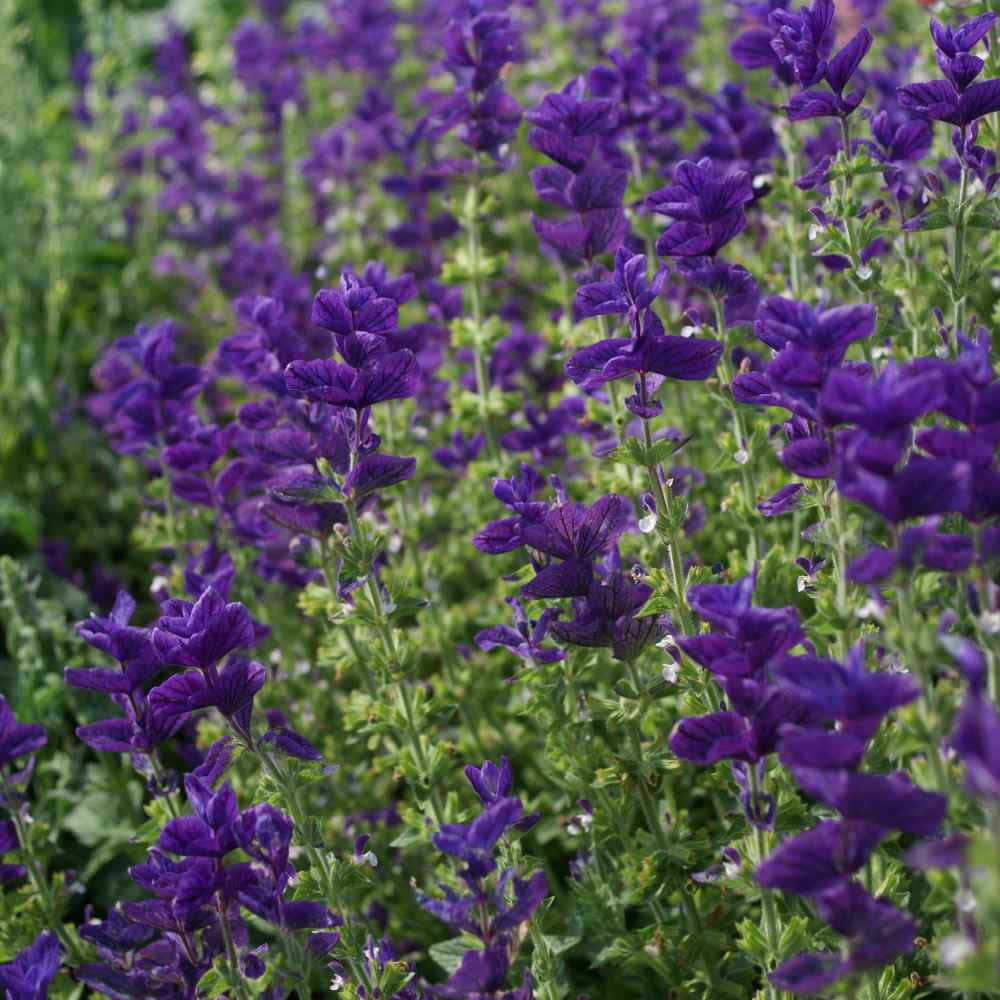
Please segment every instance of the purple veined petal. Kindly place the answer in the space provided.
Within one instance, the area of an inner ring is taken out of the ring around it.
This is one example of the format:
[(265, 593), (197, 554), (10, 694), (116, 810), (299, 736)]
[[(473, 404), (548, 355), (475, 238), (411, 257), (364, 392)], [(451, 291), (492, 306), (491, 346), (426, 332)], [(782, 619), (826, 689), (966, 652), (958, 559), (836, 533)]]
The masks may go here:
[(836, 93), (840, 94), (851, 79), (871, 47), (873, 40), (871, 33), (866, 27), (862, 27), (828, 62), (826, 76), (827, 82)]
[(829, 445), (824, 439), (817, 437), (800, 439), (791, 442), (780, 452), (780, 459), (783, 465), (796, 475), (813, 479), (824, 479), (832, 477), (834, 471), (833, 458)]
[(615, 379), (630, 376), (639, 370), (640, 360), (635, 350), (635, 342), (630, 338), (613, 338), (597, 342), (576, 352), (565, 364), (566, 374), (580, 387), (591, 390)]
[(798, 767), (810, 767), (835, 770), (846, 769), (857, 769), (864, 756), (867, 740), (861, 736), (845, 730), (826, 730), (789, 725), (785, 725), (780, 731), (779, 758), (784, 766), (791, 768)]
[(825, 117), (841, 117), (842, 103), (837, 94), (829, 92), (809, 89), (793, 94), (788, 103), (785, 107), (790, 121), (796, 122)]
[(347, 334), (353, 331), (353, 317), (342, 296), (339, 292), (333, 289), (322, 289), (316, 296), (313, 303), (310, 320), (312, 324), (339, 334)]
[(374, 493), (410, 479), (416, 470), (416, 459), (411, 457), (401, 457), (376, 452), (362, 457), (348, 475), (343, 484), (343, 489), (357, 501)]
[(837, 952), (805, 952), (783, 962), (768, 977), (771, 983), (780, 989), (799, 994), (816, 994), (837, 982), (851, 971), (849, 963)]
[(66, 667), (64, 671), (64, 682), (72, 686), (107, 693), (118, 693), (127, 694), (131, 688), (131, 684), (127, 676), (122, 672), (105, 668), (76, 668)]
[(395, 331), (398, 324), (398, 305), (394, 299), (388, 298), (372, 297), (357, 312), (354, 318), (353, 329), (357, 331), (362, 331), (372, 334), (387, 335)]
[(855, 824), (828, 820), (801, 834), (786, 839), (756, 870), (756, 879), (761, 886), (804, 895), (811, 895), (833, 887), (864, 866), (885, 832), (882, 828), (866, 823)]
[(593, 576), (592, 564), (586, 559), (570, 559), (562, 562), (549, 565), (538, 572), (534, 578), (522, 587), (521, 594), (527, 599), (585, 596), (588, 590)]
[(279, 727), (270, 730), (262, 737), (262, 741), (272, 745), (281, 752), (288, 756), (307, 761), (323, 761), (323, 756), (313, 744), (298, 732), (287, 727)]
[(159, 842), (161, 849), (185, 857), (221, 857), (227, 852), (217, 839), (213, 831), (205, 821), (195, 816), (185, 816), (168, 821), (162, 830)]
[(498, 648), (508, 648), (514, 651), (526, 643), (524, 636), (509, 626), (503, 625), (497, 625), (479, 631), (475, 637), (475, 642), (485, 653)]
[(796, 509), (801, 501), (801, 494), (805, 486), (801, 483), (788, 483), (766, 500), (758, 503), (757, 508), (764, 517), (775, 517)]
[(695, 764), (708, 765), (727, 758), (743, 760), (753, 759), (750, 748), (751, 735), (747, 722), (742, 716), (731, 712), (718, 712), (706, 716), (686, 718), (678, 723), (669, 739), (671, 749), (677, 757)]
[(615, 283), (610, 281), (603, 281), (583, 285), (577, 290), (575, 298), (576, 309), (582, 317), (589, 317), (601, 315), (623, 314), (628, 311), (629, 303), (621, 294)]
[(512, 517), (492, 522), (482, 529), (472, 540), (474, 546), (482, 552), (493, 555), (501, 554), (515, 550), (524, 544), (521, 534), (522, 517)]
[(211, 704), (212, 700), (207, 683), (200, 673), (190, 671), (174, 675), (150, 691), (149, 696), (149, 710), (152, 715), (165, 719), (178, 717)]
[(961, 94), (958, 101), (960, 112), (961, 121), (955, 124), (965, 125), (969, 124), (987, 115), (1000, 110), (1000, 79), (993, 79), (972, 84)]
[(92, 748), (99, 751), (108, 752), (129, 753), (135, 749), (134, 739), (135, 735), (133, 724), (126, 719), (113, 719), (77, 727), (76, 734), (79, 739)]
[(568, 187), (567, 194), (571, 205), (574, 211), (583, 213), (599, 209), (617, 209), (622, 203), (629, 176), (626, 171), (600, 166), (591, 163), (582, 171), (574, 175)]
[(637, 353), (641, 357), (642, 370), (680, 380), (705, 380), (714, 373), (723, 350), (723, 345), (716, 340), (704, 338), (687, 338), (676, 336), (654, 336), (640, 338)]
[(573, 172), (562, 166), (550, 164), (534, 168), (530, 171), (529, 175), (536, 193), (541, 199), (569, 210), (571, 205), (567, 189), (574, 176)]
[(911, 84), (897, 88), (897, 98), (902, 107), (917, 114), (956, 125), (962, 124), (962, 114), (959, 104), (959, 95), (951, 83), (943, 79), (928, 82)]

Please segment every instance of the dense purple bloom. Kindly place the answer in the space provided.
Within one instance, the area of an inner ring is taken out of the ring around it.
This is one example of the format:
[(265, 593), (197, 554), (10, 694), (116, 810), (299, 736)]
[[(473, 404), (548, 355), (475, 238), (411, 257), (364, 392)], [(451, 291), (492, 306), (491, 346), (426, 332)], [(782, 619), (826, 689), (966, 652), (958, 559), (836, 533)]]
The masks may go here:
[(592, 260), (596, 255), (619, 249), (625, 234), (626, 221), (622, 206), (627, 180), (627, 171), (598, 159), (598, 139), (612, 132), (618, 125), (618, 111), (613, 101), (586, 96), (586, 85), (582, 78), (570, 82), (561, 92), (547, 95), (539, 107), (526, 115), (532, 126), (528, 138), (533, 147), (554, 162), (531, 171), (532, 183), (539, 197), (569, 212), (569, 216), (558, 220), (532, 218), (538, 238), (559, 254), (571, 259)]
[(875, 330), (875, 308), (867, 305), (843, 306), (817, 311), (805, 303), (774, 296), (763, 302), (755, 327), (757, 337), (777, 352), (792, 344), (813, 355), (827, 368), (840, 363), (851, 343), (868, 338)]
[(835, 6), (833, 0), (813, 0), (812, 5), (793, 12), (779, 7), (771, 12), (769, 22), (774, 33), (770, 45), (783, 66), (790, 70), (794, 80), (803, 87), (809, 87), (822, 80), (827, 70), (827, 57), (833, 46)]
[(654, 212), (668, 216), (674, 220), (657, 241), (657, 253), (662, 256), (696, 257), (713, 255), (746, 227), (745, 207), (754, 197), (749, 175), (742, 170), (720, 177), (708, 157), (696, 162), (684, 161), (675, 167), (672, 184), (650, 195), (646, 202)]

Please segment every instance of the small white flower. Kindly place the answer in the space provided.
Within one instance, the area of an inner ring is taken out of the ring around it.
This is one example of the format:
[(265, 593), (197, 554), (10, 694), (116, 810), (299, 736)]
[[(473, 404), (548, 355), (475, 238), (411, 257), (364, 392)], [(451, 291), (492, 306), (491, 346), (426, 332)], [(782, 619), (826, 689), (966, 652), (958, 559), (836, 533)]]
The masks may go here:
[(661, 675), (664, 681), (671, 684), (676, 683), (679, 677), (679, 668), (676, 662), (668, 661), (663, 667), (661, 671)]
[(808, 233), (808, 237), (809, 241), (815, 241), (821, 231), (819, 226), (815, 224), (809, 226)]
[(940, 948), (940, 955), (942, 963), (947, 966), (955, 966), (975, 954), (975, 944), (966, 936), (962, 934), (952, 934), (942, 940)]
[(344, 978), (338, 974), (331, 979), (330, 988), (331, 992), (338, 992), (347, 984)]
[(857, 617), (863, 620), (873, 619), (880, 622), (884, 620), (884, 610), (875, 599), (870, 599), (856, 611)]
[(976, 899), (970, 888), (959, 889), (955, 899), (956, 905), (959, 910), (964, 913), (971, 913), (975, 911), (976, 907)]
[(856, 270), (857, 277), (862, 280), (868, 280), (873, 274), (873, 269), (867, 265), (863, 265)]
[(734, 454), (734, 460), (740, 465), (746, 465), (749, 460), (749, 454), (747, 450), (743, 448), (739, 448)]
[(154, 593), (169, 586), (169, 582), (168, 578), (162, 575), (157, 575), (153, 580), (150, 586), (150, 592)]
[(979, 625), (987, 634), (994, 635), (1000, 634), (1000, 612), (993, 611), (982, 614), (979, 618)]
[(657, 521), (657, 515), (654, 513), (650, 513), (639, 520), (638, 524), (640, 531), (644, 534), (649, 534), (655, 530)]

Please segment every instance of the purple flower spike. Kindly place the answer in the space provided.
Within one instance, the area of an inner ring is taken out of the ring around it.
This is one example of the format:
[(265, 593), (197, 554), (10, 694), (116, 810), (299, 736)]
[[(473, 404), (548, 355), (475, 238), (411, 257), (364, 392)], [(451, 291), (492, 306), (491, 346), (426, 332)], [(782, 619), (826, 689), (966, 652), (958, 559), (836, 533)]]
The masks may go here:
[(703, 158), (697, 162), (683, 161), (674, 169), (674, 183), (648, 196), (647, 204), (656, 213), (665, 215), (675, 220), (657, 241), (656, 250), (660, 256), (698, 257), (712, 256), (743, 230), (747, 224), (744, 206), (754, 198), (749, 174), (741, 170), (719, 178), (709, 158)]

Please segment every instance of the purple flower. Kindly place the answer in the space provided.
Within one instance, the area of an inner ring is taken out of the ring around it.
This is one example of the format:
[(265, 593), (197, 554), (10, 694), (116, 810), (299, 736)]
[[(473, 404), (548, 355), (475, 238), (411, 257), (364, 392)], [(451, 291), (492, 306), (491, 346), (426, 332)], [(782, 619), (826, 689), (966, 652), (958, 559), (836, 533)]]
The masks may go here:
[(0, 964), (0, 986), (9, 1000), (45, 1000), (48, 995), (48, 987), (58, 972), (61, 960), (59, 940), (53, 931), (43, 931), (32, 944), (20, 952), (11, 962)]
[(755, 877), (761, 886), (802, 895), (810, 895), (830, 889), (862, 868), (886, 833), (885, 829), (873, 823), (825, 820), (804, 833), (786, 839), (756, 870)]
[(550, 630), (561, 642), (587, 647), (611, 646), (614, 659), (632, 662), (645, 647), (662, 639), (670, 626), (669, 619), (654, 614), (642, 617), (635, 616), (652, 594), (652, 588), (638, 581), (629, 573), (617, 570), (603, 580), (593, 579), (585, 596), (574, 603), (575, 617), (569, 621), (555, 621)]
[(756, 336), (776, 351), (781, 351), (790, 344), (813, 355), (827, 369), (841, 363), (850, 343), (870, 337), (875, 328), (875, 307), (866, 305), (841, 306), (819, 312), (805, 303), (775, 296), (769, 298), (763, 303), (755, 325)]
[(163, 612), (152, 633), (153, 643), (165, 662), (172, 665), (196, 667), (204, 670), (213, 667), (234, 650), (253, 645), (262, 638), (245, 606), (240, 603), (227, 603), (214, 589), (209, 588), (193, 603), (177, 599), (168, 600), (162, 607)]
[(499, 766), (490, 761), (485, 761), (481, 767), (477, 768), (472, 765), (466, 765), (465, 772), (467, 778), (484, 806), (488, 806), (499, 800), (510, 796), (513, 784), (512, 769), (509, 760), (505, 757), (501, 757)]
[(674, 169), (674, 183), (648, 196), (647, 205), (656, 213), (665, 215), (675, 220), (659, 238), (655, 249), (660, 256), (696, 257), (714, 255), (747, 225), (744, 206), (754, 198), (749, 174), (739, 171), (719, 177), (708, 157), (697, 162), (683, 161)]
[(545, 646), (544, 641), (556, 616), (552, 610), (544, 610), (535, 622), (528, 618), (520, 601), (516, 598), (506, 598), (513, 611), (514, 627), (500, 625), (481, 630), (475, 637), (476, 644), (486, 652), (499, 648), (505, 648), (530, 664), (558, 662), (565, 658), (565, 651), (553, 646)]
[[(47, 744), (47, 736), (44, 728), (40, 725), (19, 723), (6, 699), (0, 694), (0, 767), (6, 767), (23, 757), (32, 754)], [(15, 783), (20, 783), (18, 775), (11, 775), (9, 780)], [(26, 769), (26, 773), (30, 775), (30, 769)]]
[(838, 811), (844, 819), (872, 822), (891, 830), (898, 830), (920, 836), (934, 836), (939, 830), (948, 808), (947, 797), (939, 793), (926, 791), (912, 785), (905, 775), (898, 773), (890, 775), (866, 774), (843, 770), (827, 770), (810, 767), (795, 767), (793, 771), (795, 778), (806, 793)]
[(864, 90), (856, 90), (845, 97), (843, 92), (870, 48), (873, 40), (868, 28), (862, 28), (828, 62), (823, 77), (831, 88), (830, 92), (808, 89), (792, 96), (787, 107), (790, 120), (797, 121), (820, 117), (835, 117), (845, 119), (856, 110), (864, 96)]
[(959, 93), (951, 82), (942, 80), (908, 85), (900, 88), (898, 93), (900, 105), (908, 110), (935, 120), (948, 123), (965, 129), (979, 119), (1000, 109), (1000, 80), (989, 80), (976, 83)]
[(689, 381), (707, 379), (714, 373), (724, 346), (716, 340), (705, 338), (689, 338), (663, 334), (662, 325), (654, 313), (648, 311), (641, 324), (641, 332), (635, 337), (603, 340), (577, 351), (566, 363), (566, 373), (581, 388), (592, 390), (619, 378), (650, 375)]
[(782, 65), (791, 71), (792, 78), (803, 87), (809, 87), (823, 79), (827, 69), (826, 59), (833, 46), (835, 8), (833, 0), (814, 0), (812, 5), (793, 12), (779, 8), (771, 11), (769, 21), (774, 34), (770, 46)]
[(292, 362), (285, 371), (285, 383), (290, 394), (315, 402), (361, 410), (387, 400), (405, 398), (415, 394), (420, 369), (411, 351), (403, 350), (376, 356), (362, 368), (326, 359)]
[(650, 306), (663, 290), (667, 272), (661, 267), (650, 284), (646, 274), (647, 260), (644, 254), (632, 254), (623, 246), (616, 251), (614, 272), (611, 281), (602, 281), (581, 286), (576, 292), (576, 308), (581, 317), (612, 314), (623, 315), (628, 314), (630, 323), (634, 325), (639, 314)]

